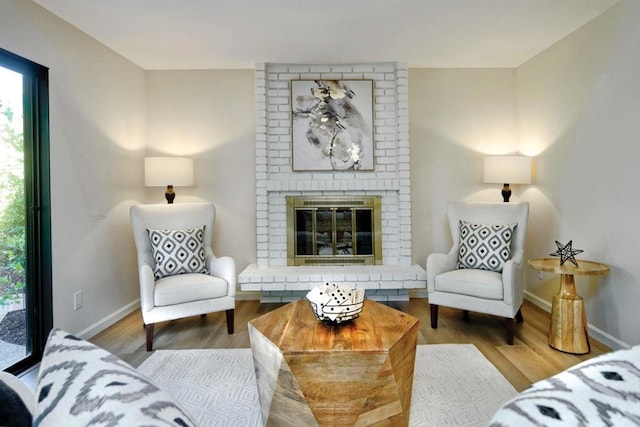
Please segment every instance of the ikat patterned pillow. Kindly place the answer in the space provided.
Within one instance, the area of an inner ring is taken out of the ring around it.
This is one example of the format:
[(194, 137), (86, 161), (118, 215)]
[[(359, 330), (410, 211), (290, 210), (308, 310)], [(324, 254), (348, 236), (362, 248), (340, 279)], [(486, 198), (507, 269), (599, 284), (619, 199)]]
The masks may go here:
[(518, 224), (498, 225), (491, 225), (472, 223), (464, 221), (460, 221), (460, 240), (458, 258), (458, 269), (478, 269), (497, 272), (502, 272), (503, 267), (505, 262), (509, 259), (511, 242), (514, 230)]
[(205, 262), (205, 255), (203, 239), (205, 226), (198, 228), (182, 230), (156, 230), (148, 229), (155, 264), (154, 273), (156, 278), (188, 273), (208, 273)]
[(489, 424), (490, 427), (521, 426), (640, 426), (640, 344), (629, 349), (619, 350), (592, 358), (547, 379), (537, 382), (504, 404), (494, 415)]
[(168, 393), (160, 389), (132, 367), (107, 351), (58, 329), (54, 329), (50, 334), (45, 348), (39, 371), (35, 394), (36, 404), (33, 426), (168, 426), (183, 427), (196, 425), (178, 404), (174, 402)]

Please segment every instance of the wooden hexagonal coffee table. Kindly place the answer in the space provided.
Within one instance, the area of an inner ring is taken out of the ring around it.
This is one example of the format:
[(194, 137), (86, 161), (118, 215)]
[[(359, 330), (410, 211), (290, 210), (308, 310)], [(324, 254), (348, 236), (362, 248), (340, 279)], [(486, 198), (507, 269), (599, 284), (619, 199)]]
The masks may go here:
[(281, 307), (249, 322), (249, 332), (256, 373), (263, 423), (271, 425), (368, 425), (383, 421), (387, 425), (408, 425), (409, 418), (418, 328), (418, 320), (409, 315), (374, 301), (366, 300), (361, 316), (350, 323), (338, 326), (329, 326), (315, 319), (307, 301), (300, 300)]

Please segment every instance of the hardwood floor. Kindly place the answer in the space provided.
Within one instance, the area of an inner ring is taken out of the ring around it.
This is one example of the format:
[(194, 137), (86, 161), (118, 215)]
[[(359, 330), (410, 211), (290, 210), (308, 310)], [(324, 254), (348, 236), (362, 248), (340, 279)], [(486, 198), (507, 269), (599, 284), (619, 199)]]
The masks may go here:
[[(417, 317), (420, 322), (418, 344), (463, 343), (472, 343), (495, 365), (517, 390), (521, 391), (536, 381), (553, 375), (582, 361), (610, 351), (607, 347), (591, 338), (591, 352), (586, 355), (571, 355), (553, 349), (547, 345), (550, 315), (527, 301), (522, 308), (524, 323), (514, 323), (514, 346), (506, 345), (504, 321), (495, 317), (471, 312), (469, 323), (464, 321), (462, 311), (440, 306), (438, 329), (431, 329), (430, 325), (428, 301), (424, 299), (412, 299), (407, 302), (387, 303), (392, 307)], [(157, 324), (155, 330), (154, 349), (244, 348), (250, 347), (247, 322), (281, 305), (277, 304), (262, 304), (258, 301), (237, 301), (235, 313), (235, 332), (232, 336), (227, 334), (224, 312), (210, 314), (205, 318), (195, 317)], [(110, 351), (136, 367), (152, 353), (145, 350), (145, 334), (140, 313), (136, 311), (119, 322), (94, 337), (90, 341)]]

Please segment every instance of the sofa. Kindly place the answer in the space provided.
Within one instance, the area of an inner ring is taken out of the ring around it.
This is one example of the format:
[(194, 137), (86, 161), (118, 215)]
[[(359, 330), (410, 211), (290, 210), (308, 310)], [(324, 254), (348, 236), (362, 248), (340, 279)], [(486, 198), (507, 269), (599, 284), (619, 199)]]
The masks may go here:
[[(93, 425), (116, 426), (196, 426), (195, 422), (175, 400), (129, 365), (105, 350), (58, 329), (54, 329), (49, 336), (40, 366), (35, 393), (31, 392), (21, 380), (5, 372), (0, 372), (0, 426), (82, 426)], [(640, 425), (640, 345), (628, 349), (615, 351), (590, 359), (549, 378), (536, 383), (505, 403), (494, 415), (489, 424), (491, 427), (522, 426), (617, 426)]]

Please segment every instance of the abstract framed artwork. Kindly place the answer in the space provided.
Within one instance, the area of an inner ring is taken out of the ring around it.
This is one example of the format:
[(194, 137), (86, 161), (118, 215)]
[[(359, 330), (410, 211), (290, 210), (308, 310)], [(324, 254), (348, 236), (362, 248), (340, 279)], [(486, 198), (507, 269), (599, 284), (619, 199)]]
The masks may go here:
[(374, 171), (373, 106), (373, 80), (292, 80), (291, 85), (293, 163), (293, 171)]

